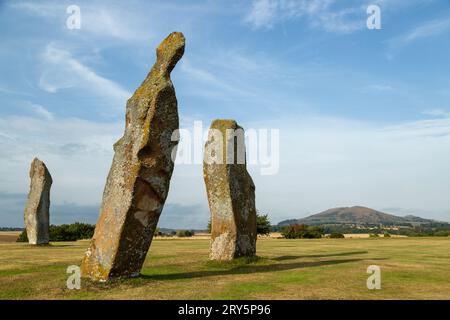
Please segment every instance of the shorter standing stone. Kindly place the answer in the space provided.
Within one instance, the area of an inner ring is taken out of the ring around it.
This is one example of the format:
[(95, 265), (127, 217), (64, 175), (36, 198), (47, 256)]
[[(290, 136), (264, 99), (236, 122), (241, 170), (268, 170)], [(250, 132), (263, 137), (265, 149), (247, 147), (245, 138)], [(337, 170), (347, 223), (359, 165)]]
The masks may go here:
[(52, 183), (52, 178), (45, 164), (41, 160), (34, 158), (32, 162), (29, 174), (31, 179), (30, 188), (27, 202), (24, 213), (24, 219), (28, 240), (30, 244), (49, 244), (49, 218), (50, 196), (50, 190)]
[(215, 120), (211, 125), (205, 147), (204, 172), (204, 178), (211, 215), (211, 236), (210, 259), (215, 260), (230, 260), (243, 256), (254, 256), (256, 252), (257, 229), (256, 224), (255, 189), (253, 181), (246, 169), (244, 131), (234, 120)]

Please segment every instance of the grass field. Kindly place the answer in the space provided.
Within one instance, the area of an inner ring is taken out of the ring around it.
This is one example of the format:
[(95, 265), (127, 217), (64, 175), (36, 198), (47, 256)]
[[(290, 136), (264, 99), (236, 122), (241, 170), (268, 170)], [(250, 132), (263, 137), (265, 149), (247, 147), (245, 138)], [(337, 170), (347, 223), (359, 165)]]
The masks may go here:
[[(258, 239), (258, 260), (250, 262), (243, 260), (227, 263), (216, 263), (208, 261), (209, 240), (158, 239), (154, 240), (140, 277), (106, 284), (95, 284), (83, 279), (81, 290), (67, 290), (66, 285), (66, 268), (73, 264), (78, 265), (88, 245), (87, 241), (55, 243), (47, 247), (33, 247), (26, 244), (0, 243), (0, 298), (7, 299), (240, 299), (450, 299), (450, 238), (401, 238), (291, 240), (269, 239)], [(381, 267), (382, 290), (367, 290), (367, 267), (374, 264)]]

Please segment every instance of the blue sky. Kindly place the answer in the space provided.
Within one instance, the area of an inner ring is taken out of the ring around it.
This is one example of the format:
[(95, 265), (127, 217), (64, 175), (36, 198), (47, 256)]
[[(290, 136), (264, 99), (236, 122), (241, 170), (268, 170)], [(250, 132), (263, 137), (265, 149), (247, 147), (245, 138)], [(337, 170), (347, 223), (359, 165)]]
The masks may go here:
[[(29, 184), (28, 171), (32, 157), (37, 156), (46, 162), (53, 176), (51, 221), (58, 223), (80, 220), (95, 223), (107, 173), (112, 159), (112, 145), (122, 134), (126, 100), (144, 79), (154, 61), (154, 49), (171, 31), (182, 31), (186, 38), (186, 53), (171, 76), (178, 97), (181, 126), (188, 128), (198, 119), (207, 127), (213, 118), (234, 118), (246, 128), (276, 128), (280, 130), (280, 172), (273, 176), (261, 176), (257, 167), (249, 167), (256, 184), (257, 209), (270, 215), (273, 222), (303, 216), (337, 206), (364, 205), (396, 214), (413, 214), (450, 221), (450, 104), (450, 40), (450, 2), (443, 0), (389, 0), (349, 1), (327, 0), (256, 0), (245, 1), (0, 1), (0, 184), (0, 226), (22, 226), (22, 212)], [(203, 228), (208, 219), (208, 209), (200, 165), (177, 165), (160, 227)], [(366, 29), (366, 8), (371, 3), (381, 7), (382, 30)], [(77, 4), (81, 11), (81, 29), (73, 30), (66, 28), (67, 6)]]

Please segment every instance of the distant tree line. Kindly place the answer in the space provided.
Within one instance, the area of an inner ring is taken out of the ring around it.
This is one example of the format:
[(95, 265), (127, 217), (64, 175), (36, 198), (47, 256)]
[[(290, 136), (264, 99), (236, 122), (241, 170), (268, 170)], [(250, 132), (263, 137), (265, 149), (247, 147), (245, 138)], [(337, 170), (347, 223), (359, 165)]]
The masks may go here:
[[(380, 225), (368, 225), (355, 227), (355, 225), (338, 224), (320, 225), (314, 226), (323, 230), (324, 234), (378, 234), (401, 235), (411, 237), (431, 237), (435, 236), (442, 237), (446, 237), (450, 236), (450, 224), (442, 223), (428, 223), (419, 225), (399, 228), (395, 230), (391, 228), (387, 229), (379, 226)], [(284, 233), (289, 226), (274, 226), (270, 229), (274, 232), (280, 232)], [(297, 223), (292, 225), (298, 225)]]
[(176, 231), (176, 236), (179, 237), (190, 237), (194, 236), (194, 231), (190, 230), (180, 230)]
[(419, 226), (415, 226), (404, 228), (399, 228), (395, 230), (391, 228), (388, 230), (379, 226), (375, 228), (363, 227), (356, 228), (354, 227), (343, 225), (329, 225), (323, 226), (325, 233), (329, 233), (338, 232), (336, 233), (361, 234), (365, 233), (374, 234), (378, 234), (401, 235), (411, 237), (430, 237), (437, 236), (446, 237), (450, 236), (450, 224), (435, 223), (433, 224), (423, 224)]
[(0, 231), (22, 231), (23, 229), (24, 228), (12, 227), (0, 227)]
[(285, 227), (281, 232), (282, 236), (287, 239), (313, 239), (322, 238), (324, 235), (324, 229), (318, 226), (310, 226), (303, 224), (296, 224)]
[(181, 237), (191, 237), (195, 235), (195, 231), (193, 230), (183, 230), (185, 229), (177, 230), (167, 230), (163, 231), (159, 228), (156, 228), (155, 232), (155, 236), (164, 237), (170, 237), (174, 236)]
[[(51, 242), (66, 241), (73, 241), (92, 238), (95, 229), (95, 225), (88, 224), (76, 222), (72, 224), (54, 225), (50, 225), (49, 230), (49, 239)], [(19, 236), (16, 242), (28, 242), (26, 230), (23, 230)]]
[[(407, 228), (400, 228), (396, 230), (391, 229), (387, 230), (379, 227), (358, 227), (347, 225), (341, 225), (337, 224), (333, 225), (309, 226), (304, 224), (294, 224), (287, 226), (271, 226), (268, 215), (263, 215), (257, 214), (257, 233), (260, 235), (267, 235), (275, 231), (280, 232), (284, 238), (291, 239), (309, 239), (320, 238), (327, 234), (332, 238), (344, 238), (343, 234), (369, 234), (373, 235), (384, 234), (384, 238), (393, 235), (402, 235), (412, 237), (430, 237), (432, 236), (445, 237), (450, 237), (450, 224), (442, 223), (436, 223), (424, 224)], [(95, 225), (77, 222), (72, 224), (55, 225), (51, 225), (49, 229), (50, 237), (50, 242), (65, 241), (73, 241), (92, 238), (95, 229)], [(181, 230), (173, 231), (168, 234), (162, 232), (157, 228), (154, 235), (165, 236), (191, 237), (195, 234), (193, 230)], [(28, 242), (27, 234), (24, 228), (16, 242)], [(209, 220), (208, 227), (209, 233), (211, 229), (211, 223)]]
[(331, 233), (329, 237), (329, 238), (336, 239), (345, 238), (344, 234), (335, 232), (333, 233)]

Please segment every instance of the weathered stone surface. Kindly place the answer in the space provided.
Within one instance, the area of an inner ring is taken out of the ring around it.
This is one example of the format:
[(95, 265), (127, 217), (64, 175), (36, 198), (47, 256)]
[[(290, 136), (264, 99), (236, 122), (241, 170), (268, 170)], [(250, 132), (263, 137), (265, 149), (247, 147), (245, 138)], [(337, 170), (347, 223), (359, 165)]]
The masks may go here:
[(171, 157), (172, 150), (179, 141), (171, 141), (171, 135), (179, 126), (177, 103), (175, 91), (170, 78), (170, 73), (184, 53), (185, 41), (183, 33), (173, 32), (156, 49), (157, 60), (147, 77), (127, 102), (125, 131), (123, 137), (114, 144), (115, 153), (104, 191), (100, 214), (91, 244), (84, 257), (81, 268), (83, 276), (102, 281), (117, 277), (128, 277), (138, 275), (140, 271), (153, 237), (157, 223), (167, 196), (174, 164)]
[(257, 240), (255, 197), (255, 186), (246, 168), (244, 130), (233, 120), (215, 120), (211, 125), (205, 148), (205, 155), (203, 172), (211, 215), (211, 236), (210, 259), (215, 260), (229, 260), (243, 256), (254, 256), (256, 252), (256, 238)]
[(52, 178), (45, 164), (41, 160), (34, 158), (31, 164), (29, 175), (31, 180), (30, 189), (26, 206), (24, 212), (24, 221), (28, 239), (30, 244), (49, 244), (49, 218), (50, 196), (50, 191), (52, 183)]

